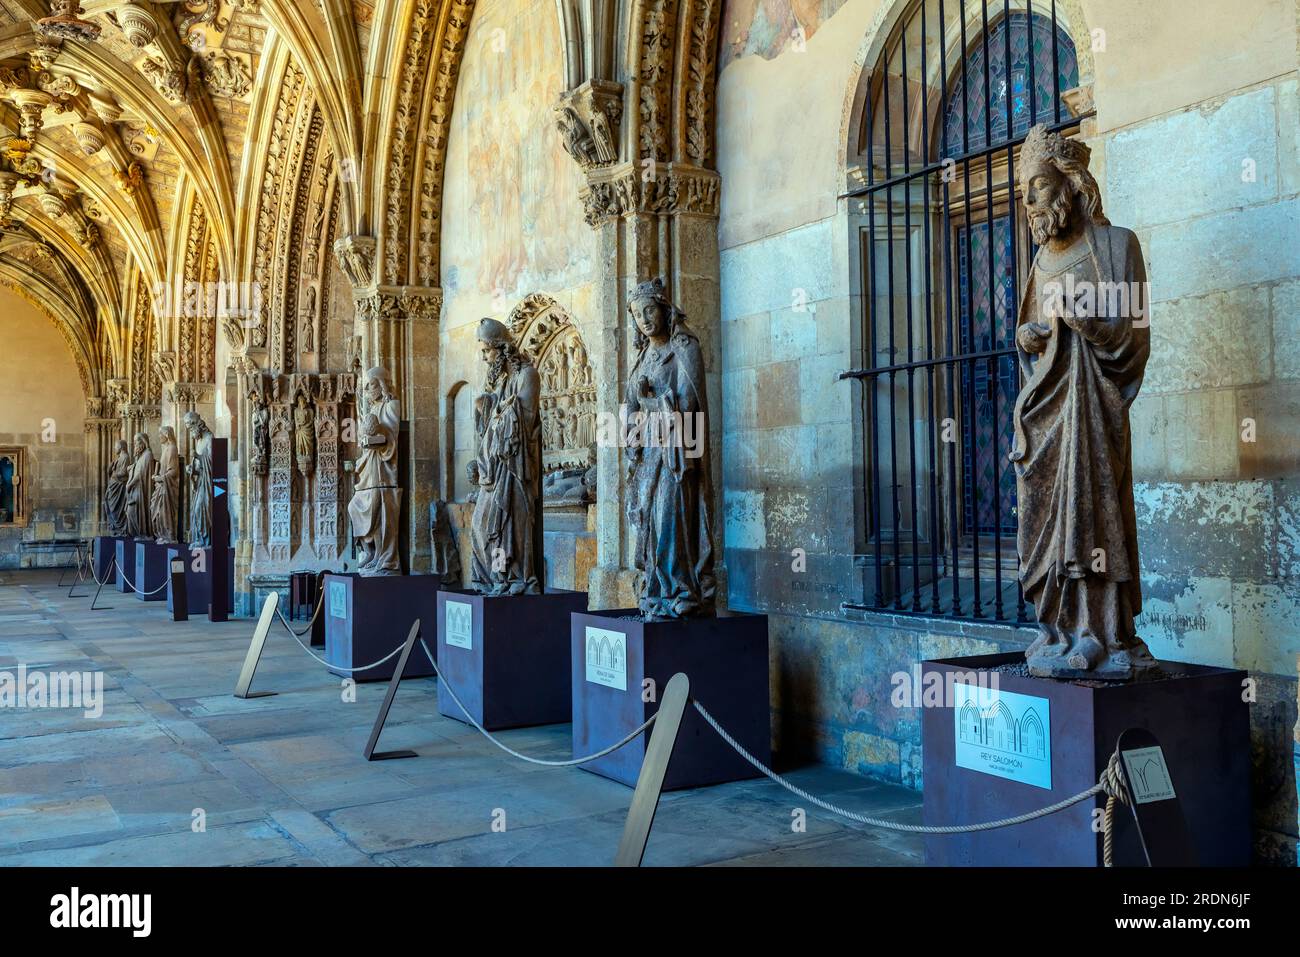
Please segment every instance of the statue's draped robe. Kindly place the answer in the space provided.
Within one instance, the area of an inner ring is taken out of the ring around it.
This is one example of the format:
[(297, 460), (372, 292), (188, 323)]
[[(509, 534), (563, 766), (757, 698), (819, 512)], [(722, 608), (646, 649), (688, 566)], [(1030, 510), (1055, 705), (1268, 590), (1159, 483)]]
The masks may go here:
[[(711, 512), (711, 481), (708, 455), (690, 457), (679, 436), (666, 443), (654, 444), (645, 433), (639, 446), (629, 442), (630, 475), (628, 517), (637, 534), (635, 567), (645, 574), (638, 606), (647, 618), (673, 618), (712, 614), (716, 605)], [(646, 422), (680, 422), (695, 443), (694, 452), (702, 452), (708, 435), (707, 401), (703, 361), (698, 339), (686, 331), (677, 331), (661, 349), (651, 344), (641, 353), (629, 374), (625, 400), (632, 429), (634, 412), (646, 413)], [(643, 375), (653, 384), (653, 397), (639, 395), (638, 384)]]
[(112, 536), (122, 536), (126, 534), (127, 525), (126, 516), (126, 487), (131, 475), (132, 464), (127, 451), (122, 451), (115, 459), (109, 469), (103, 500), (103, 511), (108, 534)]
[(455, 534), (445, 503), (439, 502), (431, 505), (430, 537), (431, 541), (431, 571), (443, 577), (445, 584), (459, 586), (461, 582), (462, 572), (460, 556)]
[(179, 505), (180, 475), (180, 463), (177, 449), (174, 443), (161, 443), (157, 472), (153, 484), (151, 498), (151, 520), (156, 541), (160, 543), (172, 543), (177, 541), (177, 525)]
[(536, 594), (543, 591), (543, 571), (541, 515), (541, 422), (539, 413), (540, 379), (534, 365), (526, 362), (502, 376), (496, 387), (477, 398), (479, 446), (476, 458), (479, 484), (471, 526), (472, 560), (471, 585), (484, 594)]
[[(1044, 274), (1041, 250), (1031, 271), (1018, 322), (1050, 323), (1053, 330), (1042, 355), (1034, 356), (1018, 348), (1023, 385), (1014, 410), (1013, 460), (1017, 476), (1019, 572), (1026, 599), (1034, 604), (1042, 632), (1027, 654), (1031, 667), (1064, 670), (1071, 655), (1083, 655), (1090, 669), (1118, 654), (1146, 648), (1135, 635), (1133, 618), (1141, 608), (1128, 410), (1139, 389), (1150, 348), (1147, 323), (1132, 321), (1144, 304), (1145, 269), (1136, 237), (1129, 229), (1093, 224), (1084, 230), (1083, 247), (1063, 260), (1056, 276)], [(1067, 272), (1080, 282), (1127, 283), (1136, 296), (1124, 314), (1110, 315), (1103, 286), (1099, 286), (1094, 315), (1081, 335), (1060, 319), (1045, 319), (1042, 310), (1047, 285), (1063, 280)]]
[(398, 486), (399, 402), (390, 398), (379, 403), (373, 411), (374, 425), (373, 434), (386, 440), (380, 445), (362, 445), (358, 460), (356, 490), (348, 506), (353, 536), (364, 543), (368, 554), (358, 569), (363, 575), (401, 575), (398, 533), (400, 517), (401, 491)]
[(208, 548), (211, 544), (211, 518), (213, 483), (212, 466), (212, 432), (204, 430), (195, 441), (190, 466), (190, 524), (189, 539), (192, 548)]
[(151, 451), (147, 449), (135, 460), (126, 489), (126, 510), (127, 534), (133, 538), (153, 538), (151, 511), (152, 478), (155, 468), (155, 460)]

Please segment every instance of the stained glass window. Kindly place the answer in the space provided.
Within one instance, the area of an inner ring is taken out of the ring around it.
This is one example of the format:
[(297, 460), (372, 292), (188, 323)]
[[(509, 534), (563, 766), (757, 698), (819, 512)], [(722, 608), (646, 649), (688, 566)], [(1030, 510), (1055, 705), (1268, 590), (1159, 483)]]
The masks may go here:
[[(1031, 108), (1036, 114), (1035, 123), (1055, 121), (1052, 26), (1051, 19), (1033, 14), (1033, 49), (1030, 55), (1030, 18), (1024, 13), (1013, 13), (989, 27), (987, 47), (978, 32), (967, 57), (964, 72), (957, 68), (945, 111), (946, 157), (984, 149), (989, 142), (986, 136), (986, 117), (993, 145), (1007, 140), (1007, 99), (1010, 95), (1013, 137), (1023, 136), (1031, 126)], [(1074, 45), (1064, 30), (1057, 29), (1056, 50), (1060, 88), (1062, 92), (1078, 87), (1078, 64)], [(1008, 78), (1006, 32), (1010, 24), (1011, 71)], [(985, 49), (988, 53), (989, 85), (985, 86)], [(967, 107), (970, 117), (968, 128), (964, 128)]]

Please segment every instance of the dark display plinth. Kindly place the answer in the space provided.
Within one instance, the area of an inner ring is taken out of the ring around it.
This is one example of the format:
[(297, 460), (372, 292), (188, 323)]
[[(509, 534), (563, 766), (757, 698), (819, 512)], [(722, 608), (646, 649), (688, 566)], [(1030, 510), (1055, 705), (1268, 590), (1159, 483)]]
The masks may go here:
[[(617, 742), (658, 711), (659, 699), (672, 676), (681, 671), (690, 678), (690, 693), (759, 761), (771, 765), (770, 703), (768, 673), (768, 621), (765, 615), (732, 614), (718, 617), (646, 622), (634, 610), (573, 613), (571, 627), (573, 754), (588, 755)], [(687, 708), (664, 780), (664, 790), (702, 786), (759, 776), (758, 772), (723, 741), (693, 708)], [(581, 767), (629, 786), (635, 785), (650, 738), (643, 733), (621, 749)], [(655, 701), (643, 701), (646, 678), (653, 681)]]
[[(211, 570), (215, 551), (211, 548), (203, 548), (202, 572), (194, 571), (195, 551), (188, 547), (168, 546), (167, 551), (168, 567), (173, 558), (184, 559), (188, 612), (190, 617), (207, 615), (211, 600)], [(227, 547), (227, 615), (234, 612), (234, 550)], [(173, 590), (170, 581), (166, 593), (169, 612), (173, 608)]]
[[(340, 670), (369, 664), (383, 658), (404, 642), (415, 617), (421, 618), (421, 637), (433, 653), (437, 646), (437, 596), (442, 577), (434, 575), (364, 577), (356, 574), (327, 574), (324, 578), (325, 657), (333, 673), (360, 681), (390, 680), (396, 667), (397, 655), (379, 666), (355, 672)], [(404, 678), (430, 676), (434, 672), (418, 643), (408, 661)]]
[[(572, 712), (570, 645), (570, 621), (573, 613), (587, 611), (587, 593), (553, 589), (543, 594), (489, 597), (472, 592), (442, 591), (438, 593), (439, 632), (437, 658), (441, 671), (475, 720), (489, 730), (569, 722)], [(439, 713), (463, 722), (467, 719), (440, 682), (438, 700)]]
[(167, 553), (171, 546), (158, 544), (154, 542), (137, 540), (134, 544), (135, 548), (133, 565), (130, 570), (131, 582), (134, 586), (133, 592), (136, 598), (143, 601), (162, 601), (166, 599), (166, 588), (160, 588), (168, 582), (168, 572)]
[[(1095, 784), (1126, 728), (1145, 728), (1158, 740), (1193, 843), (1192, 857), (1204, 866), (1239, 866), (1251, 863), (1250, 748), (1248, 706), (1241, 700), (1246, 672), (1160, 661), (1164, 677), (1136, 682), (1058, 680), (1030, 677), (1017, 653), (929, 661), (922, 663), (921, 693), (940, 681), (944, 690), (935, 706), (922, 708), (924, 784), (923, 819), (926, 825), (966, 824), (1009, 817), (1056, 803)], [(1105, 796), (1040, 819), (992, 831), (955, 835), (926, 835), (926, 864), (946, 866), (1101, 866), (1103, 834), (1093, 826)], [(1116, 866), (1146, 866), (1131, 811), (1120, 805), (1115, 813), (1114, 858)], [(961, 708), (948, 691), (948, 684), (990, 685), (996, 674), (998, 698), (988, 694)], [(1010, 672), (994, 669), (1021, 666)]]
[(128, 538), (117, 538), (114, 545), (116, 562), (116, 568), (113, 585), (118, 592), (129, 593), (133, 591), (127, 583), (135, 581), (136, 543), (144, 543), (148, 540)]
[(106, 577), (116, 557), (119, 543), (129, 541), (125, 538), (114, 536), (98, 536), (94, 539), (92, 552), (94, 577), (98, 581), (103, 581), (107, 584)]

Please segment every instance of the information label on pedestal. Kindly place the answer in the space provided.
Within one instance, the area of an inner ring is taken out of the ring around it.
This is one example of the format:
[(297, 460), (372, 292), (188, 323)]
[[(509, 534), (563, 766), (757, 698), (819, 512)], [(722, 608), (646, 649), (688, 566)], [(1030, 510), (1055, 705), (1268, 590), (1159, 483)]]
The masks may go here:
[(1149, 747), (1122, 751), (1130, 789), (1135, 802), (1141, 804), (1173, 799), (1176, 796), (1161, 747)]
[(346, 586), (344, 582), (336, 581), (330, 581), (328, 587), (328, 598), (329, 616), (338, 619), (346, 619)]
[(1051, 753), (1049, 701), (1044, 698), (956, 682), (953, 686), (953, 707), (955, 726), (955, 764), (960, 767), (1051, 790)]
[(445, 605), (445, 640), (447, 645), (472, 650), (473, 644), (473, 606), (465, 602), (446, 600)]
[(626, 637), (625, 633), (587, 626), (585, 630), (585, 675), (586, 681), (622, 691), (627, 691), (627, 662)]

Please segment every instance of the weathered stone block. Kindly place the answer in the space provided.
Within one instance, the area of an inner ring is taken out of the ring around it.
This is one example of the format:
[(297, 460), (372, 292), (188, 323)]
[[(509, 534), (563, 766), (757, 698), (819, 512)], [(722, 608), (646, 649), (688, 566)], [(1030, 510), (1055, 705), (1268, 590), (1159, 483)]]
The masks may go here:
[(1156, 304), (1151, 319), (1151, 354), (1142, 386), (1142, 394), (1149, 395), (1268, 382), (1271, 375), (1273, 343), (1271, 324), (1265, 321), (1270, 309), (1270, 292), (1267, 286), (1250, 286)]
[(757, 371), (763, 386), (758, 390), (757, 407), (757, 423), (760, 428), (777, 428), (799, 424), (801, 420), (801, 403), (799, 361), (773, 362)]

